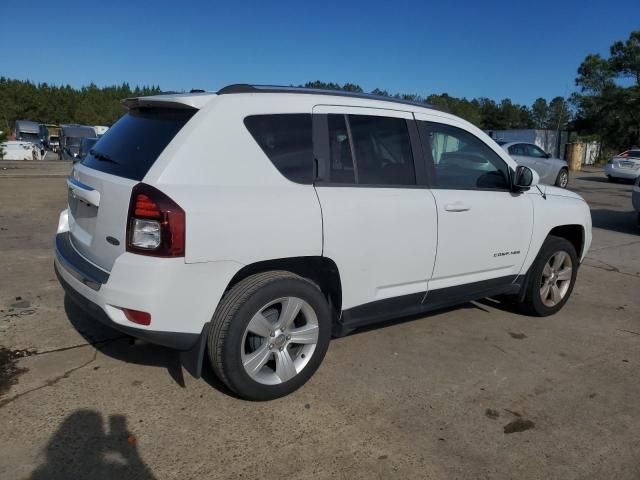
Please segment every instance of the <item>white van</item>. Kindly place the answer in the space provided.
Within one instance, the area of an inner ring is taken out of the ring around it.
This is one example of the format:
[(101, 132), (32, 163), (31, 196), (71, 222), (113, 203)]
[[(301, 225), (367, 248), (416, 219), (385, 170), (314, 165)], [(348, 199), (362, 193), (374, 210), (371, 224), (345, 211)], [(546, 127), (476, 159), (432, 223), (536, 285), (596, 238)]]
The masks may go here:
[(124, 100), (129, 112), (105, 133), (68, 179), (69, 207), (61, 214), (56, 240), (55, 271), (68, 294), (99, 320), (136, 337), (184, 351), (183, 363), (198, 376), (205, 353), (218, 377), (242, 398), (265, 400), (288, 394), (306, 382), (320, 365), (332, 335), (343, 335), (356, 328), (489, 296), (506, 295), (533, 315), (551, 315), (569, 299), (579, 266), (591, 243), (591, 211), (580, 196), (564, 189), (537, 185), (537, 174), (519, 165), (482, 131), (460, 118), (420, 105), (383, 97), (308, 89), (234, 85), (213, 93), (173, 94)]

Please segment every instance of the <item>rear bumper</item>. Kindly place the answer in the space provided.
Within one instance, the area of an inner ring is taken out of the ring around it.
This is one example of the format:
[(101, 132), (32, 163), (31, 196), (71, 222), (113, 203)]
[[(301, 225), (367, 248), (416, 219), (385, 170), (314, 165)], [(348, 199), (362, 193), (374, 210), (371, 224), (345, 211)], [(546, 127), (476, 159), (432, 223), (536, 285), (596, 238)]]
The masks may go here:
[[(55, 240), (55, 270), (61, 284), (68, 295), (95, 319), (127, 334), (147, 341), (180, 350), (188, 350), (197, 342), (204, 326), (211, 318), (229, 282), (242, 265), (232, 262), (213, 262), (188, 264), (181, 258), (158, 258), (126, 253), (117, 258), (110, 272), (106, 272), (87, 260), (75, 250), (68, 231), (63, 228)], [(135, 324), (127, 319), (122, 308), (148, 312), (151, 316), (151, 324), (147, 326)]]
[(624, 168), (616, 167), (611, 164), (606, 164), (605, 169), (605, 174), (612, 177), (617, 178), (632, 180), (636, 179), (640, 174), (640, 170), (628, 168)]
[(56, 259), (63, 268), (79, 282), (97, 292), (105, 282), (110, 278), (108, 273), (100, 269), (88, 261), (75, 250), (71, 243), (69, 232), (63, 232), (56, 235), (55, 242), (55, 249)]
[(93, 319), (98, 321), (103, 324), (129, 335), (151, 343), (161, 345), (178, 350), (190, 350), (198, 341), (200, 334), (175, 332), (164, 332), (128, 327), (117, 323), (112, 320), (100, 306), (83, 296), (68, 283), (61, 274), (59, 265), (56, 263), (54, 267), (56, 275), (65, 292), (69, 298)]

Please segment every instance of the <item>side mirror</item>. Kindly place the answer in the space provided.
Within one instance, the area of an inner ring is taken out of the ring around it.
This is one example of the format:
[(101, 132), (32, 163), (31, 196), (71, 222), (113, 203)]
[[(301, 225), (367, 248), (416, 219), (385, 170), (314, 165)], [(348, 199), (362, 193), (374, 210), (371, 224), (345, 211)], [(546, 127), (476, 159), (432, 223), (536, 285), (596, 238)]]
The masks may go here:
[(539, 182), (539, 175), (533, 170), (528, 167), (522, 165), (518, 165), (513, 175), (513, 179), (512, 184), (515, 191), (525, 191), (532, 187), (536, 186)]

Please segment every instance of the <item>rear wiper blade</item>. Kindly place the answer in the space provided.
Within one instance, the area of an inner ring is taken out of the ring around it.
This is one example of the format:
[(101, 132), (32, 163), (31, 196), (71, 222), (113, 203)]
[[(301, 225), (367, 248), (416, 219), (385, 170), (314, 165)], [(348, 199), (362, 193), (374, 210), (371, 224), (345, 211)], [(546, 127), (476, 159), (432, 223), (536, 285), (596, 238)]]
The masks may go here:
[(89, 152), (92, 156), (98, 160), (106, 161), (109, 162), (117, 164), (119, 162), (117, 162), (107, 155), (103, 153), (99, 152), (92, 148)]

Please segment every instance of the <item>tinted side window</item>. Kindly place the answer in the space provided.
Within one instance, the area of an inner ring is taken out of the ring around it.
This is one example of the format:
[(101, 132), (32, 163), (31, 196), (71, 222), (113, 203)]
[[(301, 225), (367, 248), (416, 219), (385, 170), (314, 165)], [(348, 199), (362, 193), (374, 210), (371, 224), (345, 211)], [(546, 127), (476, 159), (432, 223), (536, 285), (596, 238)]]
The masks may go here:
[(546, 154), (543, 150), (536, 146), (531, 144), (530, 144), (525, 145), (525, 146), (527, 150), (527, 155), (532, 157), (541, 158), (546, 158)]
[(406, 120), (399, 118), (357, 115), (348, 115), (349, 124), (353, 141), (358, 183), (373, 185), (416, 185), (416, 180), (414, 163)]
[[(130, 111), (118, 120), (93, 147), (97, 156), (90, 154), (86, 156), (82, 163), (90, 168), (134, 180), (142, 180), (160, 154), (194, 114), (196, 110), (145, 108)], [(79, 146), (80, 140), (66, 137), (63, 129), (60, 138), (65, 140), (63, 145), (67, 147), (71, 145)]]
[(311, 184), (314, 176), (312, 142), (312, 125), (311, 114), (276, 114), (272, 115), (256, 115), (245, 118), (244, 123), (250, 133), (276, 168), (287, 178), (294, 182), (305, 184)]
[(356, 173), (354, 167), (345, 115), (329, 114), (328, 120), (330, 155), (330, 181), (333, 183), (345, 183), (356, 184)]
[(515, 155), (526, 156), (527, 154), (523, 144), (518, 144), (510, 146), (508, 150), (510, 155)]
[(508, 175), (509, 169), (502, 159), (482, 141), (470, 133), (458, 128), (436, 123), (428, 123), (424, 130), (428, 131), (428, 140), (434, 166), (436, 188), (459, 189), (509, 189)]

